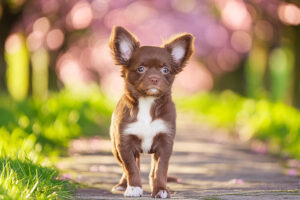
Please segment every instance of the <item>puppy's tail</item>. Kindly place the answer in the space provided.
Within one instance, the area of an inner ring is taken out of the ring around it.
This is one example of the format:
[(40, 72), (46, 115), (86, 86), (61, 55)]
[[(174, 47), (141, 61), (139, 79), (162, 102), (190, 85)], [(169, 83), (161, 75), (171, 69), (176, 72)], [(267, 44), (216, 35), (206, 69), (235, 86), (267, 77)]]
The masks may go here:
[(182, 181), (176, 177), (170, 176), (167, 177), (167, 182), (172, 182), (179, 183)]

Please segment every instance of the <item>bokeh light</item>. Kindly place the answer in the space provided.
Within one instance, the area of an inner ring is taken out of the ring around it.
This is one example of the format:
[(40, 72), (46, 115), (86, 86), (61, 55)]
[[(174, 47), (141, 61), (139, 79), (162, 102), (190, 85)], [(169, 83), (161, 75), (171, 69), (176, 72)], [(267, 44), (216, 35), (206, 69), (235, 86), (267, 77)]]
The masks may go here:
[(66, 54), (65, 55), (61, 57), (58, 61), (58, 65), (57, 66), (59, 70), (59, 75), (64, 84), (65, 84), (69, 86), (78, 87), (83, 80), (81, 67), (79, 63), (72, 55)]
[(264, 40), (272, 40), (273, 36), (273, 30), (272, 26), (268, 21), (264, 20), (260, 20), (258, 21), (257, 21), (254, 27), (254, 30), (255, 34), (259, 39)]
[(50, 28), (50, 23), (48, 18), (44, 17), (38, 19), (34, 22), (33, 27), (33, 32), (38, 32), (44, 36), (49, 30)]
[(231, 44), (235, 50), (241, 53), (244, 53), (249, 51), (251, 47), (252, 43), (252, 39), (250, 35), (247, 32), (243, 31), (236, 31), (232, 34), (231, 39)]
[(222, 5), (222, 11), (221, 9), (222, 15), (222, 20), (227, 27), (234, 30), (241, 30), (239, 29), (245, 30), (249, 29), (251, 25), (252, 21), (251, 17), (248, 11), (244, 2), (240, 0), (228, 0), (223, 2)]
[(93, 0), (91, 4), (91, 6), (93, 10), (93, 14), (94, 18), (98, 18), (98, 19), (103, 17), (106, 13), (108, 11), (109, 5), (109, 0)]
[(205, 31), (205, 38), (210, 45), (216, 47), (221, 47), (225, 46), (228, 40), (228, 33), (226, 29), (223, 26), (219, 25), (212, 24), (208, 26), (208, 27)]
[(104, 21), (105, 26), (111, 28), (117, 24), (122, 24), (124, 26), (128, 26), (129, 23), (126, 19), (124, 15), (124, 13), (122, 9), (115, 9), (113, 10), (112, 10), (105, 16)]
[(27, 40), (27, 44), (30, 51), (34, 51), (42, 47), (43, 45), (44, 40), (45, 36), (48, 32), (50, 28), (50, 23), (48, 18), (44, 17), (37, 19), (33, 24), (32, 28), (32, 32), (28, 35)]
[(49, 14), (57, 12), (59, 8), (59, 1), (57, 0), (46, 0), (48, 1), (43, 1), (42, 5), (41, 3), (41, 7), (42, 11), (46, 14)]
[(93, 17), (93, 14), (91, 6), (89, 2), (85, 1), (79, 1), (79, 2), (75, 4), (70, 12), (68, 17), (68, 21), (67, 21), (72, 28), (77, 29), (83, 29), (88, 27), (92, 21)]
[(238, 67), (239, 57), (237, 53), (229, 48), (223, 48), (218, 55), (217, 60), (217, 62), (221, 69), (227, 72), (228, 71), (232, 71), (236, 69)]
[(184, 13), (188, 13), (193, 11), (197, 5), (196, 2), (196, 0), (173, 0), (172, 3), (172, 7), (177, 10)]
[(20, 50), (22, 43), (22, 39), (20, 35), (16, 33), (12, 34), (7, 38), (5, 45), (5, 49), (9, 54), (13, 54)]
[(43, 36), (41, 32), (35, 31), (31, 33), (30, 33), (28, 37), (27, 38), (27, 45), (29, 49), (29, 50), (34, 51), (38, 49), (42, 46), (43, 42)]
[(63, 30), (58, 29), (54, 29), (52, 30), (47, 34), (46, 41), (47, 47), (51, 50), (55, 50), (59, 48), (63, 43), (64, 39), (64, 35), (62, 31)]
[(126, 20), (127, 21), (132, 24), (136, 24), (137, 25), (152, 17), (154, 17), (156, 14), (156, 10), (154, 9), (149, 1), (138, 1), (131, 3), (124, 11), (124, 16)]
[(285, 23), (289, 25), (299, 25), (300, 23), (300, 8), (293, 4), (289, 3), (282, 3), (278, 8), (278, 15), (280, 19), (283, 23)]
[(174, 84), (174, 90), (175, 94), (180, 95), (186, 94), (184, 95), (196, 93), (200, 91), (208, 91), (212, 89), (213, 85), (213, 78), (210, 73), (205, 66), (200, 64), (196, 61), (191, 61), (190, 63), (189, 61), (189, 66), (184, 69), (176, 78)]

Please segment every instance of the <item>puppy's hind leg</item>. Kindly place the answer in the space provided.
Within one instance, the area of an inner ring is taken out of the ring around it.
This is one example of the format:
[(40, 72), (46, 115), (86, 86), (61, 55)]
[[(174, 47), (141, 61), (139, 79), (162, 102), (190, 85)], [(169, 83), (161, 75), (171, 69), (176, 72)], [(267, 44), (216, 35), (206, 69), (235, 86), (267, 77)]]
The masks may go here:
[(124, 171), (123, 174), (118, 184), (116, 185), (112, 188), (112, 192), (125, 191), (127, 187), (127, 177)]
[[(127, 187), (127, 177), (125, 172), (123, 172), (123, 174), (118, 184), (116, 185), (112, 188), (112, 192), (119, 191), (125, 191)], [(140, 158), (138, 155), (136, 158), (136, 162), (139, 169), (140, 169)]]
[[(125, 172), (123, 172), (122, 177), (120, 179), (119, 183), (114, 186), (111, 191), (113, 192), (124, 191), (126, 190), (127, 186), (127, 177)], [(115, 145), (115, 141), (113, 141), (114, 145), (113, 146), (113, 154), (117, 160), (120, 165), (123, 166), (123, 164), (121, 160), (120, 156), (117, 150)]]
[(135, 149), (135, 145), (128, 145), (130, 141), (131, 143), (136, 140), (137, 142), (137, 137), (125, 137), (122, 139), (128, 139), (129, 141), (125, 142), (123, 140), (123, 143), (119, 145), (118, 152), (122, 161), (123, 165), (123, 170), (125, 171), (127, 178), (127, 187), (124, 193), (124, 196), (129, 197), (139, 197), (143, 195), (142, 185), (141, 180), (139, 165), (140, 161), (139, 156), (139, 152)]

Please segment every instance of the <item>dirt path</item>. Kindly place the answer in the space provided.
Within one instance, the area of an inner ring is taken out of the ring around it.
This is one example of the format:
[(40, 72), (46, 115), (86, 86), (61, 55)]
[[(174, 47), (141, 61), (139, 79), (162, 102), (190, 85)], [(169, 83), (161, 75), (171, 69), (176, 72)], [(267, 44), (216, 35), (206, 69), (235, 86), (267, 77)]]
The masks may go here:
[[(299, 177), (283, 175), (283, 171), (277, 159), (273, 157), (254, 153), (237, 142), (227, 138), (225, 134), (221, 134), (208, 128), (190, 123), (179, 119), (178, 128), (175, 145), (174, 152), (170, 162), (169, 175), (179, 177), (180, 183), (169, 183), (168, 186), (171, 192), (172, 199), (234, 199), (238, 200), (255, 199), (300, 199), (300, 188)], [(121, 169), (117, 164), (111, 153), (109, 140), (93, 139), (89, 140), (78, 140), (73, 143), (73, 153), (71, 157), (63, 158), (58, 165), (60, 169), (66, 172), (65, 176), (70, 177), (86, 185), (78, 190), (76, 196), (77, 199), (131, 199), (133, 198), (125, 198), (120, 194), (111, 194), (110, 190), (118, 181), (121, 175)], [(150, 169), (150, 155), (142, 156), (141, 168), (144, 193), (144, 197), (136, 199), (150, 199), (150, 190), (148, 182), (148, 173)]]

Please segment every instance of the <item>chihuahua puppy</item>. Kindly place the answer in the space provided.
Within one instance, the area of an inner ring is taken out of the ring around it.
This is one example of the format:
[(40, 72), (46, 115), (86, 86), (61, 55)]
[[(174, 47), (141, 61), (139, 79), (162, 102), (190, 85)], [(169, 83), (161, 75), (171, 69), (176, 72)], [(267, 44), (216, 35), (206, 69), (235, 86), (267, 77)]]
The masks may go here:
[(112, 31), (110, 42), (110, 47), (116, 64), (122, 67), (121, 74), (125, 82), (125, 90), (124, 94), (119, 101), (113, 113), (110, 130), (110, 134), (113, 145), (113, 154), (123, 168), (123, 174), (118, 184), (113, 187), (112, 191), (124, 191), (124, 196), (131, 197), (139, 197), (143, 195), (142, 185), (140, 173), (140, 153), (152, 154), (152, 168), (149, 176), (152, 193), (152, 197), (159, 198), (169, 198), (170, 194), (166, 186), (167, 180), (168, 163), (172, 152), (176, 128), (176, 113), (175, 106), (171, 97), (171, 87), (175, 77), (183, 68), (193, 52), (193, 43), (194, 39), (192, 35), (185, 33), (174, 37), (160, 47), (148, 46), (141, 46), (137, 38), (123, 27), (114, 27)]

